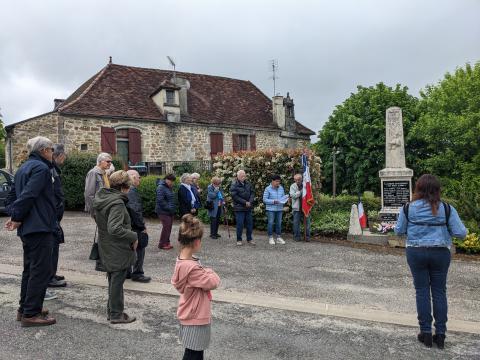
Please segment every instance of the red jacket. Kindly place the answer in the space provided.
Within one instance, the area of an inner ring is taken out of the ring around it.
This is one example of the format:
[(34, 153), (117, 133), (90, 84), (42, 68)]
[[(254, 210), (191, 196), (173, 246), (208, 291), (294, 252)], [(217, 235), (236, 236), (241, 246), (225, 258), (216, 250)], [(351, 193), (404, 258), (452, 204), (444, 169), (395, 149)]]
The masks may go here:
[(171, 281), (172, 284), (181, 295), (179, 301), (177, 315), (179, 320), (182, 325), (205, 325), (211, 323), (211, 295), (210, 291), (218, 287), (220, 283), (220, 277), (211, 269), (202, 267), (198, 260), (181, 260), (177, 258), (175, 269)]

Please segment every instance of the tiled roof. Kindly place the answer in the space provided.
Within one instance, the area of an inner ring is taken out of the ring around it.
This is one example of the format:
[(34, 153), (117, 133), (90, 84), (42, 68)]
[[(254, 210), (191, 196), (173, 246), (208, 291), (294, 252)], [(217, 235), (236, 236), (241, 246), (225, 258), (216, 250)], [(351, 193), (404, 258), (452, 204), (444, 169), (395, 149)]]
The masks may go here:
[[(93, 116), (117, 117), (166, 121), (150, 96), (163, 84), (167, 84), (172, 79), (172, 72), (163, 70), (142, 68), (113, 64), (109, 64), (82, 85), (71, 95), (64, 102), (58, 109), (59, 113)], [(245, 125), (266, 128), (277, 128), (273, 121), (271, 100), (249, 81), (199, 74), (177, 72), (175, 76), (187, 79), (190, 83), (187, 97), (188, 111), (188, 119), (181, 118), (186, 121), (214, 124)], [(297, 131), (302, 134), (309, 135), (314, 133), (297, 122)]]

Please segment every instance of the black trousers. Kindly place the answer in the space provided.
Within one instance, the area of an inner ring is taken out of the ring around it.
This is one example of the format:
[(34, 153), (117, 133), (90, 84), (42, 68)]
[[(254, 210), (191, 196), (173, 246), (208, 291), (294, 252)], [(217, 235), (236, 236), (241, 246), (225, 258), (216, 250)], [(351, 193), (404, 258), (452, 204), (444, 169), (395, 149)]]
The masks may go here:
[(54, 244), (56, 241), (52, 233), (34, 233), (21, 237), (24, 255), (24, 267), (22, 275), (20, 299), (19, 304), (19, 311), (26, 317), (32, 317), (40, 313), (42, 309), (46, 290), (52, 275), (52, 255)]
[(52, 281), (57, 272), (58, 267), (59, 255), (59, 244), (58, 240), (55, 240), (54, 243), (52, 251), (52, 277), (51, 275)]
[(185, 347), (185, 352), (183, 357), (182, 360), (203, 360), (203, 357), (204, 351), (197, 351), (186, 348)]
[(144, 273), (143, 267), (145, 256), (145, 248), (141, 248), (137, 247), (136, 252), (136, 259), (131, 276), (133, 278), (142, 276)]
[(210, 217), (210, 235), (218, 235), (218, 229), (220, 224), (221, 214), (221, 210), (220, 207), (217, 211), (217, 213), (216, 217)]

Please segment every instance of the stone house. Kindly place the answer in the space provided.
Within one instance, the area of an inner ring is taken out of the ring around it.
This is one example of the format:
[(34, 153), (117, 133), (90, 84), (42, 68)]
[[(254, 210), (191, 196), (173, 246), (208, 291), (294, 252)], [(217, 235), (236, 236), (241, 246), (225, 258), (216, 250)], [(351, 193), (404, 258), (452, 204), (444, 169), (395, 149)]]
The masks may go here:
[(110, 62), (64, 100), (55, 99), (54, 109), (50, 112), (6, 126), (6, 166), (12, 171), (17, 168), (25, 156), (25, 146), (27, 139), (35, 135), (43, 135), (55, 142), (64, 144), (67, 152), (73, 151), (94, 153), (105, 152), (112, 153), (126, 163), (135, 164), (142, 162), (151, 165), (173, 161), (209, 160), (217, 153), (247, 150), (306, 147), (314, 133), (295, 120), (293, 100), (289, 97), (276, 96), (271, 100), (251, 82), (223, 77), (117, 65)]

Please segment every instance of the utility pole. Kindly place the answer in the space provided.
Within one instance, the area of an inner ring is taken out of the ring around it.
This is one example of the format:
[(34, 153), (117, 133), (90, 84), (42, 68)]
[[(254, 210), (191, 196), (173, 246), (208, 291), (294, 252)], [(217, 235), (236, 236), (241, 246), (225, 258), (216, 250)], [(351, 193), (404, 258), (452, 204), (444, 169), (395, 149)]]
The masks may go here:
[(338, 151), (336, 147), (337, 146), (333, 146), (332, 152), (333, 156), (332, 161), (332, 165), (333, 169), (332, 170), (332, 190), (333, 198), (337, 197), (336, 196), (336, 155), (340, 153), (339, 149)]

